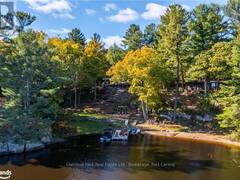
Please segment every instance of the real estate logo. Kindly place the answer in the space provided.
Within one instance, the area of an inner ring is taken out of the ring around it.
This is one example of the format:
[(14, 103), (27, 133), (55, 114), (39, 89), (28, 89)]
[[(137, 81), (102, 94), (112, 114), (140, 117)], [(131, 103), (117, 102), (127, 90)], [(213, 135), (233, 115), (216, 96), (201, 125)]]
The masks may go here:
[(11, 178), (12, 172), (9, 170), (5, 170), (7, 171), (0, 171), (0, 179), (6, 180)]
[(0, 2), (0, 30), (12, 30), (14, 27), (14, 4), (13, 2), (1, 1)]

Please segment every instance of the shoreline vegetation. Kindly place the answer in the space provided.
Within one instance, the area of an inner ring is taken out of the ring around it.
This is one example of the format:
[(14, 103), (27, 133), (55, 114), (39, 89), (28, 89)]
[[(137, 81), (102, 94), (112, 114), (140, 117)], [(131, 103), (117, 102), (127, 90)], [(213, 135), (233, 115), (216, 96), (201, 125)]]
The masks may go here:
[[(74, 112), (69, 114), (65, 121), (59, 121), (54, 133), (47, 137), (43, 137), (37, 142), (28, 142), (23, 144), (8, 142), (4, 144), (2, 143), (0, 147), (0, 156), (11, 155), (25, 153), (34, 151), (41, 150), (48, 147), (53, 144), (66, 142), (70, 138), (75, 136), (86, 135), (101, 134), (104, 128), (120, 128), (128, 118), (122, 116), (99, 114), (94, 114), (79, 112)], [(234, 141), (229, 139), (229, 134), (217, 133), (209, 130), (205, 131), (192, 131), (188, 129), (184, 126), (177, 124), (166, 124), (162, 123), (158, 124), (152, 124), (148, 122), (136, 124), (136, 126), (142, 130), (142, 134), (150, 135), (155, 136), (159, 136), (165, 138), (170, 138), (189, 141), (197, 143), (203, 143), (219, 145), (230, 148), (235, 148), (240, 149), (240, 142)], [(56, 131), (57, 128), (59, 132)]]
[(45, 136), (39, 138), (39, 140), (22, 142), (11, 142), (13, 141), (0, 142), (0, 157), (2, 156), (18, 154), (41, 150), (48, 147), (50, 145), (54, 144), (67, 142), (69, 138), (76, 136), (84, 135), (88, 135), (101, 134), (104, 128), (116, 128), (122, 126), (123, 122), (122, 119), (117, 116), (111, 117), (113, 116), (102, 114), (92, 114), (81, 112), (75, 112), (69, 113), (69, 112), (63, 115), (64, 120), (58, 120), (56, 124), (54, 124), (52, 128), (52, 132)]
[[(231, 148), (231, 147), (240, 148), (240, 142), (232, 140), (230, 137), (230, 133), (217, 132), (217, 130), (205, 129), (204, 131), (201, 127), (198, 131), (196, 130), (192, 130), (187, 126), (183, 126), (176, 123), (170, 124), (162, 122), (158, 124), (152, 124), (151, 120), (144, 123), (140, 123), (135, 126), (142, 129), (143, 134), (165, 137), (170, 138), (175, 138), (181, 140), (188, 140), (196, 142), (200, 142), (213, 144), (220, 145)], [(119, 128), (123, 124), (125, 120), (130, 120), (128, 116), (117, 115), (95, 114), (79, 112), (77, 113), (73, 113), (73, 116), (79, 118), (70, 122), (79, 131), (74, 135), (83, 135), (100, 134), (104, 128), (110, 127), (115, 128)], [(98, 129), (92, 129), (90, 125), (92, 121)], [(98, 123), (103, 125), (97, 126)], [(81, 130), (81, 128), (84, 129), (85, 130)], [(86, 123), (86, 125), (82, 124)]]
[[(200, 4), (189, 11), (179, 4), (170, 4), (166, 11), (159, 19), (159, 23), (146, 25), (145, 29), (141, 29), (141, 25), (131, 24), (122, 38), (123, 46), (113, 45), (107, 49), (99, 33), (94, 33), (91, 37), (86, 38), (83, 32), (77, 28), (72, 29), (66, 36), (49, 37), (47, 32), (35, 30), (28, 27), (38, 18), (33, 15), (21, 11), (11, 14), (7, 14), (6, 19), (10, 16), (16, 21), (13, 34), (6, 29), (1, 32), (0, 45), (0, 154), (20, 153), (43, 148), (57, 138), (57, 142), (63, 138), (83, 134), (100, 133), (106, 127), (120, 128), (124, 126), (124, 120), (134, 121), (141, 125), (145, 133), (163, 136), (189, 139), (238, 146), (239, 143), (228, 139), (240, 141), (240, 22), (240, 18), (235, 13), (240, 14), (240, 1), (230, 0), (226, 6), (215, 4)], [(144, 124), (152, 121), (157, 124), (156, 127)], [(118, 113), (119, 117), (113, 115)]]

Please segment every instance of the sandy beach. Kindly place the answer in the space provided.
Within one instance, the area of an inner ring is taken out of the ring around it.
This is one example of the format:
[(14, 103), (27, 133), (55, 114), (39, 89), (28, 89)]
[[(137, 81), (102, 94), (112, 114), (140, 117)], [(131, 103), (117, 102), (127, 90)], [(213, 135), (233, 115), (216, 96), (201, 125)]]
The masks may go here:
[(223, 146), (239, 148), (240, 150), (240, 142), (232, 141), (228, 139), (227, 140), (227, 136), (223, 135), (214, 134), (198, 132), (180, 132), (168, 130), (163, 130), (159, 129), (156, 125), (143, 124), (139, 124), (138, 127), (142, 129), (142, 133), (144, 134), (155, 135), (163, 137), (188, 140), (195, 142), (202, 142), (206, 143), (222, 145)]

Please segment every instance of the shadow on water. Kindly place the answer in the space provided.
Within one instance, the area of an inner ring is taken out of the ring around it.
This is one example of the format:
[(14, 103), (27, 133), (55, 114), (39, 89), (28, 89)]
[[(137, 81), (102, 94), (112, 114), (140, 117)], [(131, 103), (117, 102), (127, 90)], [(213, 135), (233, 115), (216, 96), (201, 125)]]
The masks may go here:
[[(40, 165), (49, 168), (74, 168), (89, 173), (93, 170), (115, 171), (120, 169), (131, 173), (135, 173), (139, 171), (151, 171), (155, 170), (166, 171), (179, 171), (183, 173), (190, 173), (198, 171), (209, 170), (213, 168), (221, 168), (221, 162), (217, 160), (208, 158), (204, 155), (209, 151), (204, 147), (202, 149), (200, 144), (193, 149), (190, 144), (185, 144), (181, 142), (176, 143), (175, 141), (161, 139), (151, 136), (144, 135), (146, 136), (131, 137), (127, 143), (112, 143), (108, 145), (99, 144), (99, 136), (82, 136), (70, 138), (68, 143), (53, 145), (44, 150), (20, 155), (6, 156), (0, 158), (0, 165), (4, 165), (9, 164), (15, 166), (24, 167), (25, 165), (36, 166)], [(194, 150), (199, 149), (203, 152), (200, 154)]]

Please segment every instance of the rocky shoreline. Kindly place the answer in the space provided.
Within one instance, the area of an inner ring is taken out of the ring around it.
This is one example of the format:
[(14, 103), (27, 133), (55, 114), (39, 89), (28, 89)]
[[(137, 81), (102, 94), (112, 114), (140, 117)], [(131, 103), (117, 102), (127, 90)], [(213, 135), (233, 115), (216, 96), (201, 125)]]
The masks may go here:
[(49, 145), (59, 143), (67, 141), (64, 139), (59, 139), (53, 138), (50, 136), (44, 136), (46, 137), (42, 137), (40, 141), (36, 142), (27, 142), (22, 144), (18, 143), (11, 142), (1, 143), (0, 144), (0, 156), (11, 155), (15, 154), (19, 154), (29, 152), (40, 150), (45, 148)]
[[(216, 144), (224, 146), (240, 148), (240, 142), (238, 142), (232, 141), (226, 138), (226, 136), (207, 133), (193, 132), (181, 132), (164, 130), (160, 130), (155, 127), (155, 126), (147, 124), (139, 124), (138, 127), (142, 129), (142, 133), (145, 134), (164, 137), (171, 138), (188, 140), (196, 142), (202, 142), (207, 143)], [(11, 155), (25, 153), (44, 149), (45, 148), (49, 145), (66, 142), (66, 138), (69, 138), (70, 136), (63, 138), (54, 138), (50, 135), (43, 137), (38, 141), (36, 142), (27, 142), (23, 144), (11, 142), (8, 142), (4, 143), (0, 142), (0, 156)]]
[[(20, 154), (34, 151), (41, 150), (45, 148), (49, 145), (66, 142), (68, 138), (76, 136), (81, 134), (72, 134), (66, 135), (62, 138), (55, 138), (50, 134), (49, 134), (34, 142), (28, 142), (20, 144), (21, 143), (16, 143), (11, 141), (3, 143), (4, 142), (0, 142), (0, 157), (2, 156), (9, 155)], [(96, 118), (86, 117), (88, 118), (84, 118), (84, 120), (93, 121), (98, 121), (98, 119)], [(109, 119), (105, 118), (107, 119), (102, 120), (102, 122), (114, 123), (116, 121)], [(91, 133), (94, 134), (96, 133)]]

